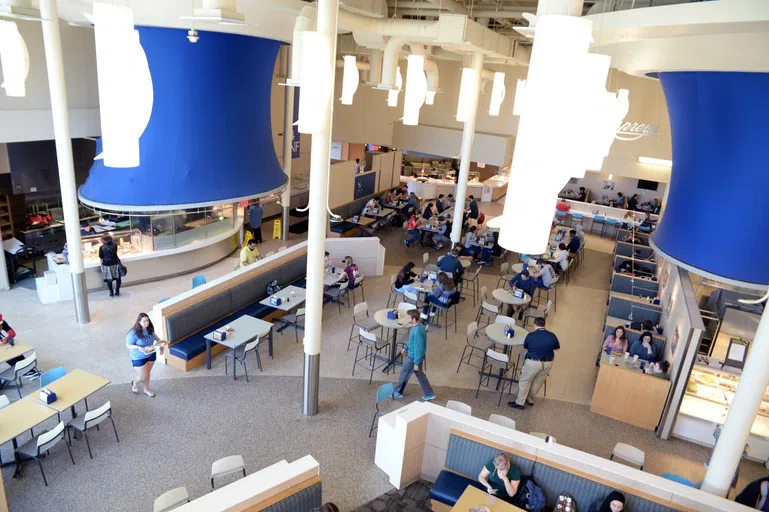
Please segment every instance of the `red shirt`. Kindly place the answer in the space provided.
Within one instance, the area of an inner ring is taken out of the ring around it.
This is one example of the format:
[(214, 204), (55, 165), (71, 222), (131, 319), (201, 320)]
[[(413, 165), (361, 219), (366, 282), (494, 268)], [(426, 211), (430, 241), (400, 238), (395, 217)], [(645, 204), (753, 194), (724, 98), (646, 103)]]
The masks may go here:
[(568, 212), (570, 209), (569, 205), (567, 203), (559, 202), (558, 202), (556, 206), (556, 210), (563, 212)]
[(412, 215), (409, 219), (407, 228), (408, 230), (412, 230), (416, 229), (417, 220), (416, 216)]

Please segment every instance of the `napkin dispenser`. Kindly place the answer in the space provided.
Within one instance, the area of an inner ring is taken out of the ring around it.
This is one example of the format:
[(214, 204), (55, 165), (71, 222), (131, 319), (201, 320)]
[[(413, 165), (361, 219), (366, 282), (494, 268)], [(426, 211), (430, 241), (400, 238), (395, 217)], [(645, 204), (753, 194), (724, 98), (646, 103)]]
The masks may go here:
[(281, 298), (273, 296), (273, 297), (270, 298), (270, 305), (273, 306), (279, 306), (283, 303), (282, 302)]
[(391, 310), (387, 312), (387, 319), (390, 320), (397, 320), (398, 317), (397, 314), (396, 310)]
[(517, 298), (523, 298), (524, 296), (524, 291), (520, 289), (514, 289), (513, 292), (513, 296)]
[(359, 218), (360, 219), (358, 215), (356, 215), (352, 217), (352, 222), (356, 223), (359, 222)]
[(559, 234), (555, 236), (555, 241), (559, 242), (563, 240), (563, 236)]
[(227, 332), (223, 330), (217, 330), (213, 332), (213, 337), (215, 341), (225, 341), (227, 338)]
[(54, 403), (57, 399), (56, 393), (44, 388), (40, 389), (40, 400), (45, 403), (48, 404)]
[(506, 325), (504, 329), (504, 333), (507, 338), (512, 338), (514, 335), (514, 330), (511, 326), (507, 325)]

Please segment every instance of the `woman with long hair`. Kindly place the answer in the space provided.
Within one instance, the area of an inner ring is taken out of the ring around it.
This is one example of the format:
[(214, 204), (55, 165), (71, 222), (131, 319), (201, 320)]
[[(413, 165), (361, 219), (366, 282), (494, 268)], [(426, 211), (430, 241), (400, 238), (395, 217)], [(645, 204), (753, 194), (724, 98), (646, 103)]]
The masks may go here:
[(149, 317), (146, 313), (140, 313), (134, 325), (126, 337), (126, 347), (128, 348), (132, 364), (136, 372), (136, 379), (131, 382), (132, 393), (139, 394), (138, 384), (144, 382), (144, 393), (152, 398), (156, 394), (149, 388), (151, 370), (156, 360), (156, 350), (163, 350), (167, 342), (161, 340), (155, 332), (154, 327)]
[(628, 341), (625, 335), (625, 329), (622, 325), (615, 328), (613, 333), (606, 337), (602, 346), (602, 351), (607, 351), (624, 353), (628, 351)]
[[(110, 292), (110, 297), (119, 296), (120, 294), (121, 278), (119, 268), (121, 263), (118, 254), (118, 249), (110, 233), (105, 233), (102, 238), (102, 245), (99, 249), (98, 255), (101, 260), (101, 270), (103, 279), (107, 286)], [(116, 286), (113, 290), (113, 280)]]
[(412, 262), (407, 262), (400, 270), (396, 277), (395, 286), (398, 293), (404, 293), (406, 290), (414, 293), (418, 293), (418, 290), (411, 285), (417, 276), (413, 271), (415, 264)]

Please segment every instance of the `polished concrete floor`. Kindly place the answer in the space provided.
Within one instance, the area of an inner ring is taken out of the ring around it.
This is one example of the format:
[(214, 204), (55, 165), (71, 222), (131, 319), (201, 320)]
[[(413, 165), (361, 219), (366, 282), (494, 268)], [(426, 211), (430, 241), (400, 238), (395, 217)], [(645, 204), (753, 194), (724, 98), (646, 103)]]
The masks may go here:
[[(394, 381), (398, 375), (374, 372), (374, 384), (368, 385), (369, 374), (358, 370), (352, 378), (353, 351), (347, 351), (352, 310), (326, 305), (323, 321), (320, 416), (312, 420), (301, 419), (302, 346), (290, 330), (276, 337), (275, 359), (263, 358), (264, 372), (249, 383), (224, 379), (224, 359), (216, 357), (211, 371), (201, 367), (187, 373), (158, 364), (153, 371), (158, 398), (131, 395), (128, 384), (134, 376), (123, 341), (138, 313), (149, 310), (160, 299), (190, 289), (192, 274), (148, 284), (124, 287), (119, 298), (110, 298), (106, 290), (89, 294), (92, 322), (84, 326), (76, 325), (72, 303), (40, 305), (34, 290), (22, 285), (0, 296), (0, 311), (19, 334), (19, 340), (36, 347), (41, 369), (63, 366), (68, 370), (79, 368), (107, 377), (114, 383), (103, 392), (105, 400), (114, 396), (118, 425), (130, 418), (131, 430), (144, 431), (161, 440), (141, 447), (146, 456), (135, 470), (135, 477), (145, 484), (135, 502), (123, 500), (109, 510), (146, 510), (152, 497), (185, 481), (156, 468), (150, 459), (171, 457), (165, 443), (174, 439), (175, 454), (188, 453), (177, 464), (190, 464), (198, 472), (207, 472), (206, 463), (193, 454), (200, 447), (179, 445), (174, 432), (178, 425), (174, 415), (180, 400), (204, 436), (198, 442), (215, 446), (228, 434), (213, 427), (217, 413), (211, 405), (219, 397), (232, 397), (233, 403), (245, 404), (227, 411), (232, 426), (252, 429), (250, 418), (276, 409), (298, 421), (311, 421), (317, 430), (333, 432), (349, 413), (365, 424), (377, 386), (384, 381)], [(493, 393), (483, 393), (476, 400), (477, 372), (464, 365), (457, 373), (457, 364), (465, 342), (466, 325), (474, 319), (477, 309), (469, 298), (459, 305), (457, 333), (431, 332), (428, 343), (428, 376), (438, 392), (438, 404), (450, 399), (464, 400), (485, 417), (491, 412), (506, 414), (517, 421), (519, 430), (548, 432), (564, 444), (606, 457), (616, 442), (628, 442), (646, 451), (646, 470), (658, 474), (670, 470), (693, 480), (702, 479), (709, 450), (680, 440), (661, 441), (651, 433), (590, 413), (588, 408), (597, 372), (594, 363), (606, 307), (613, 241), (589, 235), (585, 260), (567, 286), (558, 286), (557, 309), (547, 325), (562, 342), (547, 387), (547, 399), (525, 412), (497, 406)], [(347, 476), (324, 488), (326, 499), (340, 501), (349, 511), (388, 490), (373, 462), (373, 446), (360, 426), (340, 437), (330, 436), (322, 448), (307, 435), (286, 431), (284, 422), (261, 422), (251, 443), (260, 444), (267, 440), (278, 454), (317, 453), (347, 453), (342, 449), (350, 443), (370, 443), (368, 452), (357, 455), (353, 468), (345, 457), (327, 457), (322, 460), (324, 474), (341, 472)], [(433, 262), (440, 253), (415, 247), (407, 250), (400, 242), (400, 231), (395, 229), (379, 236), (387, 250), (385, 274), (365, 278), (365, 297), (371, 313), (384, 307), (389, 293), (389, 276), (408, 260), (420, 264), (425, 251)], [(52, 498), (70, 496), (71, 489), (52, 485), (42, 497), (39, 477), (30, 466), (23, 479), (11, 479), (8, 469), (3, 474), (13, 510), (40, 510)], [(107, 468), (88, 479), (76, 478), (77, 495), (94, 497), (102, 491), (103, 484), (123, 478)], [(267, 400), (252, 412), (242, 398), (271, 392), (271, 380), (293, 384), (280, 390), (287, 398), (279, 401)], [(210, 280), (232, 270), (234, 254), (202, 272)], [(740, 485), (766, 473), (761, 465), (745, 463)], [(482, 269), (480, 285), (495, 289), (499, 266)], [(275, 462), (274, 457), (262, 458), (257, 451), (254, 455), (253, 471)], [(119, 455), (123, 449), (133, 451), (126, 443), (99, 448)], [(285, 243), (274, 239), (259, 246), (263, 254)], [(490, 216), (501, 214), (502, 204), (481, 205)], [(81, 471), (79, 467), (62, 470), (55, 480), (66, 482), (69, 471)], [(84, 500), (78, 510), (103, 510)], [(134, 414), (135, 407), (152, 409), (153, 414)], [(299, 243), (304, 237), (293, 236), (289, 243)], [(223, 455), (238, 448), (229, 444)], [(189, 390), (181, 379), (192, 379)], [(254, 376), (258, 371), (253, 364), (249, 373)], [(189, 488), (199, 485), (190, 480)]]

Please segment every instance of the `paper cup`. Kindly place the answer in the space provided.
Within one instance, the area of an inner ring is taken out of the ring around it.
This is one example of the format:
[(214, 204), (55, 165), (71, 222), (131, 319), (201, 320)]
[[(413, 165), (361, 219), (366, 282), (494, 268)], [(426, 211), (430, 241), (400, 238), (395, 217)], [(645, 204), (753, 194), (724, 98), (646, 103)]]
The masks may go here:
[(633, 357), (633, 361), (634, 363), (638, 361), (639, 357), (638, 355), (634, 355)]
[(626, 361), (629, 357), (629, 352), (625, 352), (624, 354), (624, 358)]

